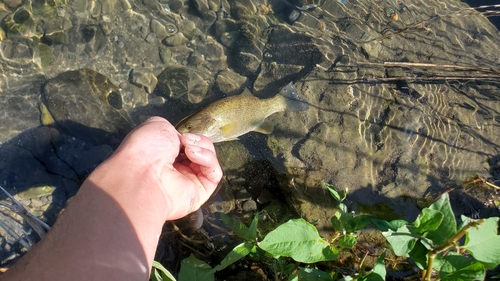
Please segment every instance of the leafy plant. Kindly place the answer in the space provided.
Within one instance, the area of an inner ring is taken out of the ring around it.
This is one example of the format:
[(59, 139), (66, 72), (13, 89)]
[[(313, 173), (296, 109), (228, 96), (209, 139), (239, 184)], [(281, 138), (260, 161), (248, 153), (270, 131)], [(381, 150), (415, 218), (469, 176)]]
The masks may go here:
[(150, 280), (155, 281), (176, 281), (175, 277), (160, 263), (156, 261), (153, 261), (153, 266), (150, 278)]
[[(423, 280), (430, 280), (432, 272), (436, 270), (441, 280), (471, 280), (484, 279), (487, 268), (493, 268), (500, 264), (500, 237), (497, 233), (499, 217), (475, 220), (462, 216), (462, 223), (458, 228), (449, 200), (448, 194), (444, 193), (436, 202), (424, 209), (412, 224), (405, 221), (394, 221), (390, 223), (378, 220), (376, 224), (386, 238), (396, 255), (413, 258), (418, 267), (423, 270)], [(465, 235), (465, 242), (460, 242)]]
[[(332, 268), (328, 269), (323, 262), (338, 260), (340, 251), (352, 249), (358, 241), (358, 231), (373, 224), (383, 235), (394, 253), (401, 257), (411, 257), (413, 261), (422, 271), (422, 280), (430, 280), (433, 273), (435, 278), (442, 280), (473, 280), (484, 279), (487, 269), (495, 268), (500, 262), (500, 237), (497, 233), (499, 217), (475, 220), (465, 217), (461, 217), (462, 223), (458, 226), (450, 205), (448, 194), (444, 192), (439, 199), (421, 212), (414, 222), (399, 220), (388, 221), (365, 215), (358, 215), (349, 211), (344, 203), (347, 191), (337, 192), (334, 187), (326, 183), (322, 183), (338, 203), (338, 211), (333, 215), (331, 222), (335, 231), (331, 239), (327, 240), (321, 237), (314, 225), (302, 219), (292, 219), (278, 226), (264, 236), (258, 230), (258, 212), (247, 227), (244, 223), (224, 214), (220, 214), (222, 221), (239, 237), (244, 241), (235, 247), (217, 266), (213, 267), (192, 255), (182, 261), (178, 281), (191, 280), (215, 280), (215, 273), (224, 269), (244, 257), (259, 261), (269, 267), (275, 274), (276, 281), (285, 278), (289, 280), (318, 280), (323, 281), (340, 279), (340, 273)], [(385, 280), (386, 275), (385, 250), (378, 258), (372, 270), (368, 272), (361, 272), (348, 276), (344, 276), (341, 280)], [(161, 269), (157, 264), (153, 270), (151, 280), (176, 280)], [(319, 263), (323, 263), (322, 268), (328, 271), (320, 270)]]

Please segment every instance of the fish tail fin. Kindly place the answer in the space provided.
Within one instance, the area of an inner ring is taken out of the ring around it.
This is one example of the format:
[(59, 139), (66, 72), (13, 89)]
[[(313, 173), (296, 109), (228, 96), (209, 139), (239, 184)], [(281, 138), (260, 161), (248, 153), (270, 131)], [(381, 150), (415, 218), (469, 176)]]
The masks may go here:
[(298, 92), (291, 82), (290, 83), (285, 86), (285, 87), (281, 89), (280, 94), (282, 96), (285, 98), (286, 106), (286, 111), (304, 111), (308, 109), (309, 108), (309, 104), (303, 99), (298, 95)]

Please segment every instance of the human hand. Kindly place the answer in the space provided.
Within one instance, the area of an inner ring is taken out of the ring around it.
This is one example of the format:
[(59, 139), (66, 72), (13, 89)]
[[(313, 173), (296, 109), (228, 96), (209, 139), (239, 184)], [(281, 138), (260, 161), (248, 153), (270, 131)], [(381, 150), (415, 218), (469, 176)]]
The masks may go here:
[(135, 174), (140, 177), (143, 183), (161, 190), (166, 200), (167, 215), (166, 220), (173, 220), (183, 217), (199, 208), (209, 198), (216, 188), (222, 176), (222, 171), (217, 159), (213, 143), (207, 137), (188, 133), (181, 135), (176, 130), (167, 120), (159, 117), (154, 117), (149, 119), (129, 133), (115, 153), (116, 157), (126, 159), (128, 172)]

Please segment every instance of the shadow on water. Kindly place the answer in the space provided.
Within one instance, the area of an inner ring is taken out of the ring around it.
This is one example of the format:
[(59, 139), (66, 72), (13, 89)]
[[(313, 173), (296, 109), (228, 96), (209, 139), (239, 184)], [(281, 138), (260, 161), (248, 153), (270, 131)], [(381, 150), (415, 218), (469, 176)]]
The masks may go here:
[[(92, 170), (109, 156), (116, 147), (116, 140), (121, 140), (124, 135), (117, 135), (84, 126), (75, 122), (65, 121), (63, 127), (76, 131), (84, 132), (88, 135), (86, 139), (77, 138), (56, 127), (40, 126), (23, 132), (0, 146), (0, 184), (24, 206), (27, 210), (47, 223), (53, 225), (59, 213), (65, 206), (67, 201), (76, 194), (80, 185)], [(9, 248), (8, 244), (2, 244), (0, 259), (1, 266), (6, 266), (15, 260), (13, 252), (20, 254), (25, 252), (24, 248), (14, 245)], [(29, 225), (25, 222), (20, 225), (29, 235), (34, 242), (39, 239)], [(3, 207), (2, 214), (15, 220), (15, 214)], [(1, 193), (0, 200), (6, 200), (6, 195)]]
[[(22, 193), (33, 187), (42, 186), (51, 186), (55, 188), (53, 192), (44, 196), (52, 196), (54, 206), (50, 206), (45, 215), (49, 223), (53, 223), (57, 212), (53, 213), (52, 208), (59, 211), (68, 199), (74, 195), (83, 181), (93, 169), (108, 157), (117, 146), (124, 135), (119, 135), (88, 127), (72, 121), (64, 121), (64, 128), (80, 132), (78, 137), (67, 134), (63, 129), (58, 129), (58, 123), (55, 127), (49, 126), (40, 126), (24, 132), (0, 146), (1, 163), (2, 167), (0, 171), (0, 182), (4, 188), (12, 194)], [(82, 139), (86, 134), (87, 138)]]

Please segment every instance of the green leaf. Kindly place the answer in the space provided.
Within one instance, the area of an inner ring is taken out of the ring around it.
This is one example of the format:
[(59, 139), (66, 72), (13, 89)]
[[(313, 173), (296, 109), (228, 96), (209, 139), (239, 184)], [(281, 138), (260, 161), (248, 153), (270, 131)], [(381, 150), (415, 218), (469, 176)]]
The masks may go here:
[(466, 237), (465, 247), (472, 255), (476, 259), (484, 263), (493, 264), (500, 264), (500, 237), (497, 233), (499, 217), (493, 217), (491, 218), (485, 219), (485, 221), (477, 227), (473, 227), (468, 230)]
[(434, 245), (438, 246), (443, 244), (449, 240), (452, 236), (456, 234), (457, 230), (457, 223), (453, 212), (450, 205), (448, 192), (447, 194), (445, 191), (437, 201), (430, 205), (427, 209), (429, 209), (441, 212), (443, 215), (443, 219), (440, 225), (435, 230), (431, 230), (426, 233), (425, 237), (433, 241)]
[(422, 270), (426, 268), (427, 266), (428, 250), (421, 242), (421, 240), (418, 240), (411, 251), (410, 251), (409, 255), (413, 260), (416, 265)]
[(394, 231), (406, 224), (408, 224), (408, 222), (404, 220), (394, 220), (389, 222), (385, 220), (377, 219), (372, 219), (371, 221), (373, 222), (377, 229), (378, 229), (383, 232), (388, 230), (390, 229)]
[(307, 268), (299, 267), (297, 271), (298, 280), (317, 281), (331, 281), (333, 280), (331, 276), (326, 272), (317, 269), (311, 268)]
[(312, 263), (320, 261), (333, 260), (338, 259), (338, 251), (330, 247), (329, 243), (321, 238), (316, 228), (312, 225), (302, 219), (292, 219), (276, 228), (276, 229), (267, 234), (263, 241), (258, 243), (259, 247), (275, 256), (275, 257), (284, 256), (290, 257), (299, 262)]
[(444, 216), (440, 211), (432, 209), (426, 208), (424, 208), (417, 218), (413, 224), (414, 224), (419, 234), (424, 234), (425, 232), (432, 231), (436, 230), (439, 226), (443, 220)]
[(457, 229), (458, 230), (460, 230), (468, 224), (469, 224), (469, 222), (473, 221), (472, 219), (463, 215), (459, 216), (461, 217), (461, 222)]
[(291, 263), (285, 264), (281, 261), (283, 260), (278, 259), (280, 266), (279, 264), (279, 268), (282, 274), (286, 276), (286, 275), (290, 275), (295, 269), (295, 263)]
[(425, 249), (431, 250), (435, 248), (436, 247), (433, 242), (433, 241), (427, 238), (423, 237), (421, 237), (419, 241), (427, 248)]
[(472, 260), (464, 256), (459, 255), (450, 253), (448, 256), (442, 258), (444, 262), (439, 271), (439, 276), (443, 281), (450, 280), (461, 280), (465, 281), (482, 280), (485, 278), (486, 271), (484, 267), (480, 262)]
[(212, 269), (208, 264), (203, 261), (199, 260), (192, 254), (188, 258), (182, 259), (181, 266), (178, 278), (179, 278), (179, 281), (189, 281), (193, 280), (202, 281), (214, 281), (215, 279)]
[(390, 229), (382, 233), (388, 242), (391, 246), (394, 252), (397, 256), (401, 256), (406, 257), (413, 248), (418, 238), (409, 230), (407, 225), (403, 225), (395, 231)]
[(252, 249), (254, 246), (253, 244), (249, 242), (244, 242), (246, 243), (242, 243), (237, 246), (223, 259), (219, 265), (213, 268), (213, 272), (220, 271), (224, 269), (228, 266), (234, 263), (249, 254)]
[(374, 218), (373, 216), (365, 215), (358, 215), (344, 222), (344, 226), (345, 226), (347, 232), (354, 232), (362, 229), (366, 227), (366, 225), (370, 224)]
[(157, 269), (153, 268), (151, 273), (150, 280), (153, 281), (163, 281), (160, 274)]
[(331, 219), (332, 227), (333, 225), (334, 230), (344, 234), (346, 233), (346, 230), (342, 222), (341, 217), (343, 213), (339, 212), (337, 212)]
[(344, 249), (352, 249), (357, 242), (357, 236), (353, 234), (348, 234), (344, 236), (343, 236), (338, 240), (337, 245), (339, 248)]
[[(160, 279), (155, 279), (161, 281), (176, 281), (175, 277), (160, 263), (156, 261), (153, 261), (153, 266), (152, 264), (153, 270), (154, 274), (155, 272), (155, 277)], [(161, 272), (161, 276), (157, 271), (159, 270)]]
[[(254, 228), (250, 229), (247, 227), (240, 221), (228, 215), (223, 213), (219, 213), (221, 219), (227, 227), (228, 227), (239, 237), (245, 240), (250, 241), (255, 241), (256, 235), (256, 223)], [(254, 217), (254, 220), (257, 218), (257, 214), (255, 219)], [(252, 225), (254, 222), (254, 221), (253, 222), (252, 220)]]
[(261, 249), (256, 245), (253, 245), (252, 249), (251, 249), (249, 254), (248, 255), (249, 258), (255, 261), (260, 261), (266, 258), (266, 252)]
[(373, 216), (363, 215), (355, 216), (354, 212), (337, 212), (331, 219), (332, 227), (337, 231), (343, 234), (348, 233), (352, 233), (364, 228), (367, 225), (372, 222)]
[(347, 189), (344, 190), (339, 192), (335, 190), (335, 188), (331, 185), (325, 182), (320, 183), (326, 188), (327, 188), (332, 196), (337, 202), (341, 203), (346, 197), (347, 193)]
[(256, 212), (254, 217), (248, 229), (249, 233), (248, 237), (252, 239), (247, 239), (250, 241), (255, 242), (257, 237), (258, 230), (257, 228), (258, 224), (259, 212)]
[(384, 281), (386, 276), (386, 270), (384, 261), (386, 253), (384, 252), (379, 256), (372, 272), (369, 274), (363, 277), (358, 279), (358, 280), (367, 281)]

